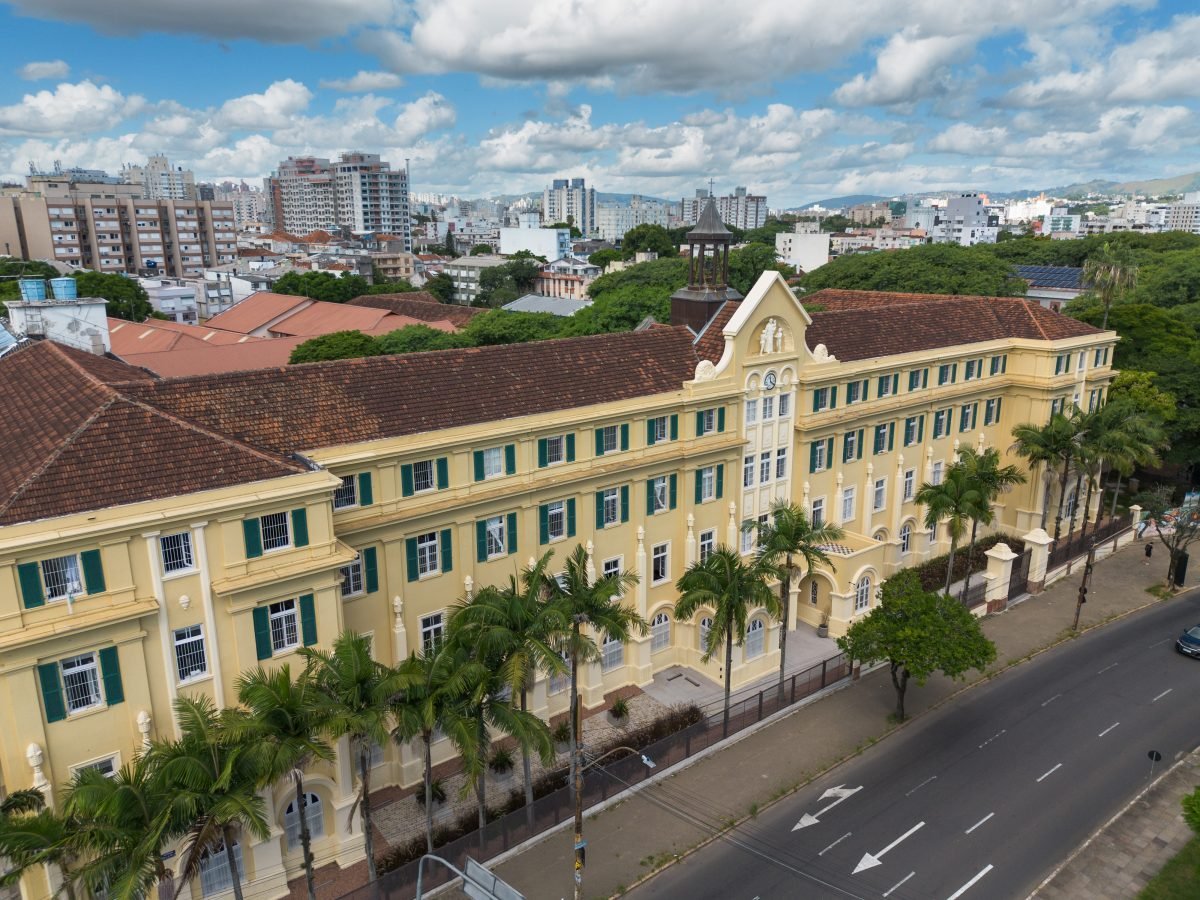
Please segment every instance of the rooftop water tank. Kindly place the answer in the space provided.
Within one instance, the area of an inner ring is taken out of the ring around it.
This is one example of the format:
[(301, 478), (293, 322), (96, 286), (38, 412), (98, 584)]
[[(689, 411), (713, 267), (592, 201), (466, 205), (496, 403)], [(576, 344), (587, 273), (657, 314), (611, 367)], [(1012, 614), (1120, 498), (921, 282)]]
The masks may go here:
[(27, 278), (19, 279), (19, 287), (22, 301), (38, 301), (46, 299), (46, 287), (44, 279)]
[(59, 277), (50, 280), (50, 284), (53, 291), (53, 295), (56, 300), (72, 300), (77, 299), (77, 284), (76, 279), (69, 277)]

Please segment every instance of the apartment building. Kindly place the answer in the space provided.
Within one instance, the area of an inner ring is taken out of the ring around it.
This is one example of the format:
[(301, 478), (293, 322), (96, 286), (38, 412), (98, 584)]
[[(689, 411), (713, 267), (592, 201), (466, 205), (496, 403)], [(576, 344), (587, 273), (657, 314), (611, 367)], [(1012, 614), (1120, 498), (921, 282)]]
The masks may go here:
[(733, 193), (723, 196), (710, 195), (710, 191), (705, 189), (697, 189), (693, 198), (683, 198), (681, 202), (682, 221), (687, 224), (697, 223), (702, 215), (704, 209), (710, 200), (715, 204), (721, 220), (725, 225), (745, 230), (762, 227), (766, 222), (768, 214), (767, 199), (765, 195), (750, 195), (745, 187), (736, 187)]
[(543, 191), (542, 220), (547, 225), (564, 222), (574, 225), (586, 237), (592, 236), (596, 228), (596, 204), (595, 189), (587, 187), (584, 177), (583, 178), (556, 179)]
[(453, 303), (467, 305), (477, 299), (480, 289), (480, 277), (482, 270), (506, 264), (509, 260), (501, 256), (490, 255), (466, 256), (448, 261), (441, 270), (452, 278), (454, 286)]
[(269, 196), (276, 227), (288, 233), (303, 235), (319, 230), (337, 231), (336, 193), (330, 160), (316, 157), (289, 157), (280, 163), (275, 172), (265, 180), (264, 187)]
[(128, 196), (97, 197), (74, 195), (52, 198), (24, 194), (0, 198), (0, 246), (8, 246), (10, 254), (29, 259), (46, 259), (103, 272), (134, 274), (158, 274), (170, 277), (200, 277), (205, 267), (232, 262), (236, 257), (236, 233), (232, 205), (222, 202), (142, 199)]
[(940, 213), (932, 234), (935, 243), (956, 243), (962, 246), (971, 246), (981, 243), (995, 243), (999, 232), (999, 215), (993, 215), (985, 205), (983, 197), (976, 193), (964, 193), (948, 199), (944, 208)]
[[(794, 583), (792, 627), (815, 627), (825, 618), (835, 636), (873, 608), (882, 579), (949, 547), (944, 527), (927, 531), (914, 497), (922, 482), (939, 480), (960, 446), (995, 446), (1010, 463), (1011, 428), (1067, 404), (1100, 402), (1114, 373), (1108, 363), (1118, 337), (1019, 299), (824, 291), (804, 298), (822, 311), (808, 313), (776, 272), (765, 272), (744, 300), (726, 289), (721, 265), (673, 299), (673, 325), (628, 333), (162, 380), (119, 362), (43, 340), (0, 356), (0, 374), (12, 400), (3, 448), (10, 475), (0, 495), (0, 641), (7, 663), (0, 675), (0, 771), (6, 790), (41, 786), (52, 798), (79, 766), (117, 767), (153, 738), (174, 735), (173, 699), (201, 695), (230, 706), (241, 670), (298, 662), (299, 646), (326, 647), (345, 628), (370, 635), (377, 659), (391, 665), (444, 633), (448, 607), (480, 586), (504, 582), (534, 556), (551, 550), (556, 568), (577, 544), (585, 545), (596, 573), (631, 570), (640, 578), (624, 599), (653, 625), (645, 637), (602, 643), (601, 658), (579, 673), (583, 703), (592, 708), (618, 687), (643, 684), (668, 666), (685, 665), (718, 679), (719, 663), (702, 663), (707, 615), (674, 621), (675, 582), (689, 565), (722, 544), (753, 552), (742, 520), (765, 518), (774, 500), (790, 500), (847, 532), (828, 552), (834, 560)], [(352, 864), (363, 855), (349, 747), (342, 742), (335, 762), (314, 766), (309, 779), (316, 863)], [(272, 835), (238, 847), (254, 896), (283, 896), (301, 868), (287, 791), (266, 792)], [(778, 624), (756, 610), (731, 670), (735, 686), (777, 667)], [(1034, 477), (997, 503), (997, 528), (1021, 535), (1038, 525), (1045, 481)], [(414, 746), (374, 747), (376, 786), (417, 784), (422, 753)], [(544, 717), (567, 709), (566, 680), (541, 677), (531, 690), (531, 708)], [(22, 886), (28, 899), (49, 897), (48, 881), (31, 873)], [(435, 763), (453, 756), (444, 739), (434, 745)], [(719, 251), (720, 234), (696, 237)], [(203, 872), (190, 896), (205, 896)]]
[(665, 228), (671, 225), (670, 204), (665, 202), (633, 195), (627, 203), (607, 202), (598, 203), (596, 209), (596, 233), (604, 241), (620, 241), (628, 231), (642, 224), (654, 224)]
[(151, 155), (145, 165), (127, 165), (122, 168), (121, 175), (123, 182), (137, 187), (140, 197), (147, 199), (191, 200), (201, 199), (198, 194), (193, 171), (171, 165), (167, 157), (163, 155)]

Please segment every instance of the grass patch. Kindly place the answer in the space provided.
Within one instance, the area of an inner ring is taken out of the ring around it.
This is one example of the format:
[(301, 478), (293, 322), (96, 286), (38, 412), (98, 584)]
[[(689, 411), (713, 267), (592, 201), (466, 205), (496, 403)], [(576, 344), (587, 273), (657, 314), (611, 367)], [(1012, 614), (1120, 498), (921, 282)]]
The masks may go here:
[(1138, 900), (1200, 900), (1200, 837), (1192, 839), (1150, 882), (1138, 895)]
[(1163, 582), (1159, 582), (1146, 588), (1146, 592), (1160, 600), (1168, 600), (1173, 596), (1173, 592), (1169, 590)]

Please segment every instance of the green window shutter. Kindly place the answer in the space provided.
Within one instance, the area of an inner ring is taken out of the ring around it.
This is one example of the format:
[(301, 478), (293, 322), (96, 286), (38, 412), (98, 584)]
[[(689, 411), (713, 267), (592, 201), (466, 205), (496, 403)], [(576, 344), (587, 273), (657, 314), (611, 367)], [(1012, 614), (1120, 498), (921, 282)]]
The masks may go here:
[(255, 607), (252, 611), (257, 660), (262, 660), (271, 658), (273, 651), (270, 630), (269, 609), (265, 607)]
[(569, 463), (575, 461), (575, 436), (572, 432), (566, 435), (565, 443), (566, 447), (566, 461)]
[(622, 423), (620, 426), (620, 449), (623, 451), (628, 451), (630, 444), (630, 427), (628, 423)]
[(517, 553), (518, 547), (517, 522), (517, 515), (515, 512), (507, 514), (506, 543), (506, 550), (509, 555)]
[(576, 502), (575, 498), (569, 498), (566, 502), (566, 515), (567, 521), (566, 525), (567, 533), (567, 537), (571, 538), (576, 535)]
[(123, 687), (117, 648), (114, 646), (101, 649), (98, 654), (105, 701), (108, 707), (124, 702)]
[(718, 464), (716, 468), (716, 483), (715, 494), (717, 499), (721, 499), (723, 495), (724, 464)]
[(925, 416), (923, 414), (918, 417), (917, 424), (917, 443), (919, 444), (923, 442), (923, 435)]
[(539, 544), (546, 545), (549, 541), (548, 514), (548, 505), (544, 504), (539, 506), (538, 510), (539, 518)]
[(859, 429), (857, 433), (856, 450), (856, 459), (861, 459), (863, 454), (864, 429)]
[(654, 419), (648, 419), (647, 421), (646, 442), (647, 446), (653, 446), (656, 442), (656, 431), (654, 423)]
[(830, 409), (835, 409), (837, 406), (837, 385), (830, 387)]
[(414, 493), (414, 481), (413, 468), (412, 464), (403, 464), (401, 467), (401, 485), (403, 497), (411, 497)]
[(440, 533), (440, 569), (441, 573), (450, 573), (453, 569), (452, 540), (452, 533), (450, 529), (443, 529)]
[(722, 434), (725, 430), (726, 409), (720, 406), (717, 410), (717, 431)]
[(677, 475), (673, 472), (669, 477), (669, 509), (674, 510), (677, 505)]
[(957, 363), (953, 363), (951, 370), (951, 376), (950, 380), (952, 384), (956, 383), (957, 377)]
[(655, 511), (654, 496), (654, 488), (656, 479), (649, 479), (646, 483), (646, 512), (647, 516), (653, 515)]
[(887, 427), (888, 430), (887, 445), (888, 452), (892, 452), (894, 448), (894, 444), (895, 422), (890, 422)]
[(622, 523), (628, 522), (629, 518), (629, 485), (623, 485), (620, 489), (620, 514)]
[(48, 663), (37, 666), (45, 714), (48, 723), (60, 721), (66, 718), (66, 709), (59, 674), (59, 667), (57, 663)]
[(819, 392), (814, 389), (813, 396), (812, 411), (815, 413), (820, 411), (819, 398)]
[(672, 414), (670, 418), (670, 439), (673, 441), (678, 439), (678, 414)]
[(695, 414), (696, 421), (695, 428), (695, 433), (697, 437), (703, 434), (703, 421), (704, 415), (702, 411)]
[(437, 490), (443, 490), (447, 489), (449, 485), (448, 466), (448, 458), (444, 457), (439, 457), (436, 461), (436, 468)]
[(307, 546), (309, 542), (306, 508), (297, 508), (291, 512), (293, 535), (293, 546), (298, 548)]
[(317, 627), (315, 610), (314, 595), (310, 593), (299, 596), (299, 606), (301, 623), (302, 643), (307, 647), (317, 643)]
[(406, 566), (406, 578), (408, 582), (413, 582), (419, 579), (418, 564), (417, 543), (415, 538), (409, 538), (405, 540)]
[(898, 372), (892, 375), (892, 389), (891, 393), (894, 395), (898, 393), (899, 376)]
[(995, 404), (995, 422), (999, 423), (1001, 416), (1002, 398), (997, 398)]
[(817, 470), (817, 451), (818, 443), (814, 441), (810, 445), (810, 473), (815, 473)]
[(516, 454), (515, 444), (507, 444), (504, 449), (505, 463), (505, 471), (507, 475), (512, 475), (516, 473), (516, 463), (515, 452)]
[(43, 606), (45, 602), (38, 562), (18, 564), (18, 575), (21, 593), (24, 607), (28, 609)]
[(369, 506), (373, 504), (373, 493), (372, 476), (370, 472), (359, 473), (358, 479), (359, 495), (359, 506)]
[(366, 593), (375, 593), (379, 588), (377, 556), (376, 547), (367, 547), (360, 551), (365, 583)]
[(97, 548), (81, 552), (81, 561), (86, 593), (90, 595), (104, 592), (106, 587), (100, 552)]
[(246, 554), (248, 559), (261, 557), (263, 552), (262, 547), (260, 522), (258, 518), (243, 519), (243, 529)]
[(869, 379), (862, 379), (862, 395), (861, 399), (865, 402), (865, 401), (869, 400), (869, 386), (870, 382)]
[(826, 453), (827, 467), (831, 469), (833, 465), (834, 443), (834, 437), (829, 437), (826, 442), (827, 448)]
[(848, 462), (851, 457), (851, 443), (849, 439), (852, 433), (848, 432), (844, 435), (843, 444), (843, 463)]
[(477, 555), (477, 562), (482, 563), (486, 561), (488, 556), (487, 552), (486, 531), (486, 520), (476, 520), (476, 527)]
[(484, 455), (482, 450), (477, 450), (473, 452), (473, 467), (474, 481), (478, 482), (484, 480)]
[(694, 474), (694, 503), (698, 506), (703, 500), (702, 492), (703, 478), (703, 469), (697, 469)]
[(599, 457), (604, 455), (604, 449), (603, 428), (597, 428), (595, 431), (595, 456)]
[(604, 517), (604, 491), (595, 492), (595, 526), (597, 530), (604, 528), (605, 524)]

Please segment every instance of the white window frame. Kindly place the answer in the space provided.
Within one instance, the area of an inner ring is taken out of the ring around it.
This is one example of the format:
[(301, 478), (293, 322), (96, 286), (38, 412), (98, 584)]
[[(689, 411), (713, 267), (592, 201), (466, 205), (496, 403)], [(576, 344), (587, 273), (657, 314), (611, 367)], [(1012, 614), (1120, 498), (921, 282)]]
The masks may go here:
[[(287, 549), (291, 547), (291, 530), (288, 512), (285, 511), (261, 515), (259, 523), (260, 527), (262, 550), (266, 553)], [(273, 533), (269, 536), (270, 529)]]
[(856, 509), (856, 486), (852, 485), (843, 488), (841, 494), (840, 512), (841, 514), (840, 521), (845, 522), (854, 520)]
[(550, 541), (560, 540), (566, 536), (567, 527), (566, 518), (566, 502), (562, 500), (546, 503), (546, 512), (547, 536)]
[(791, 414), (791, 393), (781, 393), (778, 398), (778, 402), (777, 417), (781, 419), (788, 418)]
[(698, 560), (703, 563), (715, 551), (716, 545), (716, 529), (708, 529), (700, 532), (698, 544)]
[(416, 461), (412, 464), (413, 494), (425, 493), (436, 490), (437, 484), (436, 465), (433, 459)]
[[(201, 623), (173, 629), (172, 636), (176, 675), (179, 684), (184, 684), (204, 678), (209, 676), (204, 632)], [(185, 657), (198, 655), (201, 668), (192, 669), (185, 675), (183, 671)]]
[(434, 531), (416, 535), (417, 570), (419, 578), (427, 577), (440, 574), (440, 545), (438, 532)]
[(713, 620), (711, 616), (703, 616), (698, 623), (699, 639), (699, 649), (702, 654), (708, 652), (708, 644), (712, 630)]
[(854, 610), (856, 614), (868, 610), (870, 606), (871, 584), (870, 576), (864, 575), (856, 582), (855, 589), (855, 605)]
[(745, 402), (745, 425), (751, 425), (756, 424), (758, 420), (758, 399), (747, 399)]
[(339, 510), (356, 507), (359, 506), (357, 477), (353, 474), (340, 477), (341, 483), (333, 495), (333, 510)]
[(846, 405), (850, 405), (861, 401), (862, 397), (862, 387), (861, 380), (855, 380), (847, 383), (846, 388)]
[(607, 673), (624, 665), (624, 643), (619, 640), (612, 639), (605, 635), (605, 639), (601, 647), (601, 673)]
[(755, 456), (751, 454), (744, 457), (743, 470), (743, 487), (748, 488), (753, 487), (755, 482), (755, 473), (757, 468)]
[(813, 527), (818, 527), (826, 521), (826, 497), (820, 497), (812, 499), (810, 507), (810, 522)]
[[(63, 696), (68, 716), (79, 714), (104, 705), (105, 701), (97, 653), (90, 651), (62, 659), (58, 662), (59, 672), (63, 685)], [(87, 688), (87, 702), (80, 702), (84, 697), (79, 688)], [(68, 683), (69, 671), (71, 678), (76, 679), (73, 683)], [(73, 688), (77, 699), (72, 699)]]
[(931, 468), (931, 474), (930, 483), (934, 485), (941, 485), (944, 475), (944, 463), (940, 460), (932, 463)]
[(620, 449), (619, 432), (619, 426), (614, 424), (600, 427), (601, 440), (600, 438), (601, 450), (601, 456), (616, 452)]
[(293, 597), (269, 605), (268, 609), (272, 652), (276, 654), (288, 652), (300, 646), (301, 640), (301, 626), (297, 601)]
[(566, 444), (565, 435), (558, 435), (546, 438), (546, 465), (550, 466), (564, 463), (566, 459)]
[(916, 469), (908, 469), (904, 471), (903, 482), (903, 500), (910, 501), (914, 498), (915, 492), (915, 479)]
[(482, 464), (484, 480), (500, 477), (506, 474), (504, 455), (503, 447), (490, 447), (482, 450)]
[(1087, 350), (1083, 350), (1077, 353), (1078, 359), (1076, 369), (1077, 372), (1085, 372), (1087, 365)]
[(651, 624), (651, 652), (656, 653), (669, 648), (671, 635), (671, 618), (664, 610), (654, 614)]
[(668, 511), (669, 507), (669, 485), (668, 476), (657, 476), (652, 480), (653, 504), (653, 514), (657, 514)]
[(422, 651), (427, 654), (433, 651), (438, 643), (445, 638), (445, 616), (443, 610), (420, 617), (420, 635)]
[(873, 491), (873, 511), (878, 512), (886, 508), (887, 480), (886, 476), (874, 480)]
[(741, 555), (748, 555), (753, 551), (755, 543), (755, 535), (753, 530), (749, 528), (743, 528), (740, 532), (740, 549)]
[(830, 391), (829, 387), (823, 387), (814, 389), (814, 412), (824, 411), (830, 408), (829, 403), (830, 395)]
[[(304, 814), (312, 838), (318, 838), (324, 836), (325, 832), (324, 824), (323, 805), (319, 795), (312, 791), (306, 791)], [(301, 845), (300, 821), (299, 812), (295, 808), (295, 801), (294, 793), (289, 803), (285, 808), (283, 822), (286, 838), (287, 848), (292, 851)]]
[(706, 435), (715, 432), (716, 426), (716, 413), (715, 409), (707, 409), (700, 411), (698, 418), (699, 425), (698, 436)]
[(648, 419), (654, 432), (654, 442), (655, 444), (670, 440), (669, 421), (668, 416), (660, 416)]
[(772, 452), (768, 450), (760, 453), (759, 458), (759, 478), (760, 484), (765, 484), (771, 482), (773, 469), (772, 462)]
[(900, 551), (901, 555), (908, 555), (911, 550), (911, 541), (913, 529), (911, 523), (906, 522), (901, 528), (899, 533), (900, 545)]
[(505, 514), (487, 517), (484, 521), (486, 559), (491, 560), (507, 555), (508, 536), (507, 531), (507, 518)]
[[(205, 851), (202, 855), (199, 866), (201, 896), (205, 898), (232, 890), (232, 882), (226, 857), (226, 848), (223, 841), (218, 849)], [(241, 845), (235, 839), (232, 848), (240, 880), (244, 883), (246, 878)]]
[[(164, 535), (160, 535), (158, 539), (162, 569), (164, 579), (196, 571), (195, 559), (191, 541), (191, 532), (187, 530)], [(172, 539), (177, 539), (177, 546), (168, 546)], [(180, 563), (169, 568), (169, 562), (175, 562), (176, 557)]]
[(765, 422), (775, 417), (775, 396), (765, 396), (761, 398), (762, 408), (761, 407), (762, 419)]
[(354, 560), (339, 569), (340, 580), (339, 585), (339, 594), (342, 599), (359, 596), (365, 593), (365, 581), (360, 552)]
[(786, 447), (781, 447), (776, 449), (775, 460), (775, 480), (782, 480), (787, 477), (788, 451)]
[[(670, 582), (670, 541), (652, 545), (651, 560), (651, 585), (657, 585)], [(659, 564), (661, 560), (662, 575), (659, 574)]]
[[(39, 569), (46, 602), (61, 600), (82, 595), (84, 590), (81, 561), (79, 555), (73, 553), (39, 560)], [(49, 575), (50, 571), (54, 571), (54, 583), (52, 584)]]
[(707, 466), (699, 470), (701, 490), (701, 502), (707, 502), (715, 499), (716, 493), (716, 487), (715, 466)]
[(815, 443), (814, 460), (814, 472), (819, 472), (824, 471), (829, 467), (828, 452), (828, 444), (826, 440), (817, 440)]
[(765, 653), (765, 644), (766, 626), (761, 617), (754, 617), (748, 625), (744, 648), (744, 660), (757, 659)]
[(115, 778), (120, 768), (120, 753), (114, 753), (78, 763), (70, 766), (70, 772), (74, 775), (87, 770), (96, 770), (108, 778)]
[(892, 395), (892, 387), (893, 381), (891, 375), (886, 375), (877, 377), (877, 398), (885, 398)]

